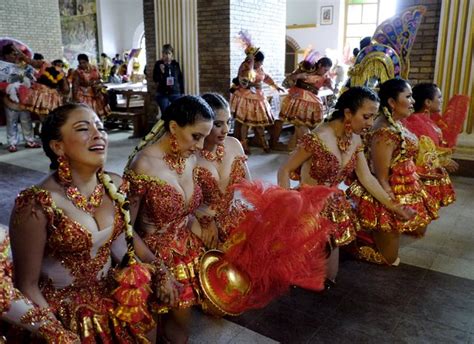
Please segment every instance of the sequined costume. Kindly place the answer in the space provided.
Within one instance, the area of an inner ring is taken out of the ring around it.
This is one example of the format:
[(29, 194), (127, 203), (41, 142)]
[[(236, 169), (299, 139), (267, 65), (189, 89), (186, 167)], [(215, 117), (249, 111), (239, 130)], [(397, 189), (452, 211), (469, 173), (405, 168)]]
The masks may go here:
[(397, 202), (414, 210), (417, 214), (407, 221), (398, 218), (395, 214), (388, 210), (370, 195), (358, 181), (353, 182), (348, 190), (348, 195), (355, 203), (359, 221), (363, 229), (385, 232), (390, 232), (407, 233), (419, 230), (427, 226), (432, 220), (437, 218), (437, 204), (428, 194), (420, 181), (414, 161), (416, 157), (418, 148), (418, 143), (415, 135), (402, 127), (406, 145), (406, 149), (402, 149), (401, 144), (402, 140), (399, 133), (392, 128), (382, 127), (369, 134), (368, 139), (368, 143), (375, 139), (379, 139), (387, 142), (392, 142), (396, 144), (396, 148), (393, 152), (391, 162), (389, 174), (389, 182), (394, 195)]
[(90, 106), (96, 113), (99, 117), (107, 116), (110, 111), (109, 105), (108, 105), (104, 94), (100, 85), (100, 75), (96, 67), (91, 66), (89, 71), (79, 68), (73, 72), (73, 100), (80, 103), (84, 103)]
[(269, 75), (265, 73), (262, 67), (253, 70), (251, 63), (244, 61), (239, 68), (239, 82), (240, 84), (232, 95), (230, 101), (230, 109), (236, 120), (250, 127), (261, 126), (267, 126), (273, 124), (274, 118), (270, 105), (262, 89), (264, 82), (270, 85), (276, 84)]
[(246, 174), (245, 165), (247, 158), (246, 156), (236, 156), (232, 163), (228, 182), (224, 191), (222, 191), (217, 180), (209, 170), (204, 167), (198, 166), (196, 170), (197, 179), (202, 189), (204, 204), (209, 207), (214, 216), (219, 233), (219, 241), (222, 243), (228, 239), (232, 228), (236, 226), (243, 217), (246, 211), (246, 207), (241, 203), (237, 201), (233, 203), (234, 193), (234, 186), (246, 179)]
[[(325, 144), (316, 133), (312, 132), (305, 135), (298, 145), (311, 154), (311, 159), (306, 164), (310, 163), (308, 173), (312, 181), (306, 184), (317, 185), (323, 185), (335, 187), (344, 181), (354, 172), (357, 160), (357, 154), (362, 150), (362, 146), (357, 148), (350, 159), (345, 166), (342, 166), (336, 156), (329, 150)], [(330, 233), (331, 239), (331, 243), (336, 246), (348, 245), (355, 237), (358, 226), (358, 221), (349, 204), (342, 190), (338, 190), (327, 202), (323, 210), (322, 215), (331, 221), (334, 227)], [(303, 165), (302, 170), (305, 170), (308, 166)]]
[(17, 216), (21, 216), (19, 212), (32, 211), (42, 211), (46, 217), (47, 223), (47, 238), (39, 285), (43, 295), (56, 316), (66, 329), (78, 334), (81, 338), (81, 343), (147, 343), (146, 339), (134, 328), (119, 320), (114, 314), (117, 303), (110, 297), (115, 286), (111, 281), (111, 248), (113, 243), (124, 230), (124, 219), (116, 203), (115, 210), (114, 224), (110, 227), (97, 232), (92, 232), (66, 215), (63, 210), (57, 207), (49, 191), (33, 186), (20, 193), (16, 200), (16, 206)]
[(416, 160), (417, 172), (427, 191), (436, 201), (439, 206), (447, 206), (455, 201), (455, 192), (448, 173), (443, 166), (443, 161), (451, 155), (451, 149), (446, 147), (446, 143), (443, 139), (441, 130), (431, 118), (429, 114), (421, 113), (415, 113), (402, 121), (405, 127), (417, 136), (419, 140), (419, 148)]
[(295, 125), (300, 125), (313, 128), (321, 122), (323, 118), (323, 103), (321, 99), (318, 95), (318, 91), (321, 87), (331, 84), (331, 80), (327, 77), (313, 74), (308, 76), (305, 80), (298, 80), (295, 85), (290, 88), (287, 96), (283, 99), (280, 112), (280, 119)]
[[(130, 182), (130, 198), (135, 195), (142, 196), (141, 206), (135, 228), (145, 243), (156, 256), (161, 258), (166, 266), (172, 271), (175, 277), (182, 285), (179, 298), (179, 307), (188, 307), (200, 303), (200, 289), (197, 275), (199, 259), (204, 252), (203, 242), (190, 230), (189, 223), (190, 217), (202, 202), (202, 190), (196, 182), (193, 193), (188, 205), (178, 190), (163, 180), (156, 177), (138, 174), (131, 170), (127, 170), (124, 174), (124, 178)], [(140, 229), (140, 223), (153, 226), (155, 230), (151, 232)]]
[(67, 82), (63, 71), (56, 67), (43, 64), (41, 69), (37, 78), (37, 82), (33, 83), (26, 95), (22, 98), (23, 107), (32, 113), (37, 115), (41, 118), (63, 104), (63, 95), (60, 93), (63, 88), (63, 83)]

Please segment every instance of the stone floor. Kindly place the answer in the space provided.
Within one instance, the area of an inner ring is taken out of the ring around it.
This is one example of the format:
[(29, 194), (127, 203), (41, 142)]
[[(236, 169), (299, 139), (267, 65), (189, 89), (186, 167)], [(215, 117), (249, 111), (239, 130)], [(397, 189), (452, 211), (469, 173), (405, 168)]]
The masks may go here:
[[(439, 219), (430, 224), (426, 235), (423, 239), (403, 238), (400, 253), (401, 263), (399, 267), (381, 267), (342, 258), (336, 287), (324, 293), (315, 293), (296, 288), (263, 309), (248, 312), (240, 317), (217, 319), (203, 315), (196, 310), (193, 315), (192, 343), (343, 343), (474, 343), (474, 179), (459, 177), (453, 179), (458, 198), (455, 204), (441, 210)], [(15, 154), (7, 153), (5, 145), (0, 147), (0, 223), (7, 224), (13, 201), (18, 191), (38, 181), (48, 172), (48, 162), (41, 149), (21, 149)], [(286, 159), (287, 153), (262, 154), (260, 149), (253, 147), (249, 162), (252, 177), (275, 184), (277, 168)], [(127, 139), (131, 132), (116, 132), (111, 134), (107, 169), (118, 173), (122, 172), (127, 156), (138, 141)], [(5, 137), (4, 128), (0, 128), (0, 139)]]

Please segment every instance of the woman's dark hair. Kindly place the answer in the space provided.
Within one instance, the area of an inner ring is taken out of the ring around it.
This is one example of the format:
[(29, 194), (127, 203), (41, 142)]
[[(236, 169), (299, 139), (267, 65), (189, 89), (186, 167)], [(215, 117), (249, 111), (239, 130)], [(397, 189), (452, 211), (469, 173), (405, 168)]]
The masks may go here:
[(64, 62), (61, 59), (57, 59), (53, 61), (52, 64), (54, 66), (64, 66)]
[(45, 153), (51, 161), (50, 168), (54, 170), (58, 168), (58, 163), (57, 159), (58, 157), (53, 151), (50, 146), (50, 142), (53, 140), (61, 140), (62, 138), (60, 130), (67, 120), (71, 112), (79, 108), (90, 109), (87, 105), (76, 103), (70, 103), (59, 107), (54, 110), (47, 115), (42, 124), (41, 134), (40, 135), (42, 143), (43, 149)]
[(207, 120), (212, 121), (215, 117), (214, 112), (212, 109), (204, 99), (198, 96), (185, 95), (179, 98), (170, 104), (170, 105), (164, 112), (161, 118), (164, 122), (165, 131), (169, 131), (169, 127), (170, 121), (174, 121), (181, 127), (194, 124), (198, 120)]
[(332, 67), (332, 63), (331, 59), (327, 58), (328, 57), (324, 57), (320, 59), (319, 59), (316, 64), (316, 68), (323, 67)]
[(413, 97), (415, 101), (414, 108), (415, 112), (420, 112), (424, 106), (425, 100), (429, 99), (430, 100), (434, 100), (438, 89), (437, 85), (433, 83), (420, 83), (412, 87)]
[(40, 53), (34, 53), (33, 58), (33, 60), (44, 60), (44, 56)]
[(206, 93), (201, 96), (210, 106), (213, 110), (214, 112), (218, 110), (225, 109), (229, 108), (229, 104), (225, 98), (221, 95), (217, 93)]
[(390, 109), (388, 101), (392, 97), (395, 101), (398, 97), (398, 95), (406, 90), (408, 86), (408, 82), (406, 80), (399, 78), (395, 78), (386, 81), (380, 85), (378, 94), (381, 102), (381, 106), (386, 107), (389, 111)]
[(162, 53), (166, 53), (169, 52), (174, 53), (174, 50), (171, 44), (164, 44), (162, 48)]
[(263, 52), (259, 51), (254, 55), (254, 61), (257, 62), (263, 62), (265, 57), (264, 56)]
[(89, 59), (87, 55), (86, 54), (82, 54), (82, 53), (78, 55), (77, 60), (79, 61), (83, 60), (81, 61), (85, 61), (89, 62)]
[(344, 110), (348, 108), (353, 114), (361, 107), (366, 99), (376, 102), (380, 102), (380, 101), (376, 93), (367, 87), (362, 87), (358, 86), (356, 87), (351, 87), (346, 91), (339, 97), (335, 106), (335, 111), (333, 112), (329, 121), (340, 119), (344, 118)]
[(2, 55), (8, 55), (16, 51), (13, 43), (9, 43), (2, 47)]

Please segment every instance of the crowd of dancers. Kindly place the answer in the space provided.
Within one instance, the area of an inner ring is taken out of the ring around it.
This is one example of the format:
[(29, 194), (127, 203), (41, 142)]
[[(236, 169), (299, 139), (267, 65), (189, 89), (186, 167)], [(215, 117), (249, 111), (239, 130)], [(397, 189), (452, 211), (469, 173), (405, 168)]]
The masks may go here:
[[(60, 105), (44, 116), (41, 133), (42, 146), (51, 163), (51, 173), (35, 185), (20, 192), (11, 215), (9, 236), (0, 231), (0, 309), (2, 334), (13, 342), (44, 340), (49, 343), (107, 343), (188, 342), (191, 306), (201, 306), (204, 311), (216, 315), (237, 315), (250, 309), (261, 307), (293, 286), (319, 291), (335, 286), (341, 249), (357, 259), (390, 266), (399, 265), (399, 241), (402, 234), (423, 238), (430, 222), (438, 218), (438, 209), (455, 201), (455, 193), (448, 174), (458, 167), (451, 157), (466, 101), (465, 97), (455, 98), (445, 114), (440, 116), (441, 92), (435, 84), (420, 84), (413, 87), (403, 78), (391, 78), (378, 84), (378, 93), (364, 86), (352, 86), (340, 95), (331, 114), (324, 120), (324, 108), (317, 91), (324, 86), (333, 87), (327, 73), (332, 63), (326, 56), (316, 61), (311, 54), (289, 78), (291, 89), (282, 106), (281, 118), (296, 126), (297, 145), (277, 174), (278, 185), (267, 185), (251, 179), (246, 157), (248, 128), (253, 127), (264, 149), (268, 149), (263, 129), (273, 121), (273, 115), (262, 90), (262, 83), (281, 89), (262, 69), (263, 52), (247, 43), (245, 60), (241, 65), (229, 103), (220, 94), (186, 95), (173, 101), (163, 112), (161, 118), (132, 151), (122, 176), (104, 170), (108, 147), (108, 136), (101, 118), (104, 104), (86, 101), (91, 94), (79, 91), (78, 102)], [(240, 139), (228, 136), (232, 117), (241, 124)], [(92, 81), (83, 83), (80, 70), (77, 75), (79, 88), (94, 85)], [(82, 71), (90, 70), (87, 59), (81, 58)], [(8, 260), (10, 241), (13, 261)]]

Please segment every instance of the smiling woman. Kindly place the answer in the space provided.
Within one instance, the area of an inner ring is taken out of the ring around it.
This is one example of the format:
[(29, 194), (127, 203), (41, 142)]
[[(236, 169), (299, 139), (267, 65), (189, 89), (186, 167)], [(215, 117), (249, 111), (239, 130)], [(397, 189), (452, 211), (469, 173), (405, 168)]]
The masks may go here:
[[(17, 199), (11, 216), (10, 229), (16, 283), (20, 291), (37, 305), (38, 309), (24, 315), (31, 322), (36, 322), (46, 317), (59, 320), (65, 329), (75, 332), (82, 342), (94, 341), (100, 337), (103, 342), (114, 342), (119, 339), (126, 343), (134, 343), (141, 337), (145, 343), (144, 332), (153, 329), (154, 323), (144, 307), (141, 316), (140, 325), (132, 320), (131, 310), (124, 311), (124, 306), (118, 309), (120, 298), (112, 292), (117, 286), (107, 278), (111, 270), (112, 260), (127, 257), (123, 262), (134, 264), (134, 243), (140, 259), (150, 262), (157, 259), (138, 241), (133, 242), (133, 233), (128, 223), (130, 217), (125, 194), (128, 184), (123, 184), (120, 177), (103, 171), (107, 150), (107, 135), (97, 114), (87, 106), (79, 104), (69, 104), (58, 108), (47, 116), (43, 123), (42, 138), (45, 153), (50, 159), (53, 172), (38, 184), (21, 192)], [(51, 342), (60, 342), (61, 332), (51, 334)], [(132, 326), (143, 325), (142, 331), (132, 330)], [(150, 279), (150, 272), (144, 269), (143, 273)], [(135, 285), (137, 291), (144, 285)], [(147, 292), (141, 301), (146, 302)]]

